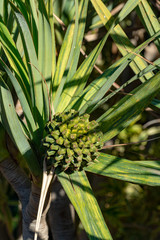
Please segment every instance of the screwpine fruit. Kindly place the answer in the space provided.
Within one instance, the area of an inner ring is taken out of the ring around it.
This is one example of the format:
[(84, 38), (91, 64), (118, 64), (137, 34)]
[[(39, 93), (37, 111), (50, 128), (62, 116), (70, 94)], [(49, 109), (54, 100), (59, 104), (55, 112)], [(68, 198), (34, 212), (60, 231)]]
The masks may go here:
[(72, 109), (68, 111), (60, 113), (56, 113), (53, 118), (52, 121), (48, 122), (45, 129), (47, 133), (46, 137), (41, 141), (46, 150), (45, 153), (46, 153), (47, 165), (51, 167), (52, 166), (56, 168), (59, 167), (61, 171), (70, 171), (72, 172), (76, 170), (82, 170), (84, 167), (89, 165), (94, 162), (98, 158), (99, 154), (98, 150), (99, 150), (103, 147), (103, 143), (102, 138), (103, 134), (98, 129), (98, 123), (95, 121), (89, 121), (90, 115), (86, 114), (79, 116), (77, 111)]

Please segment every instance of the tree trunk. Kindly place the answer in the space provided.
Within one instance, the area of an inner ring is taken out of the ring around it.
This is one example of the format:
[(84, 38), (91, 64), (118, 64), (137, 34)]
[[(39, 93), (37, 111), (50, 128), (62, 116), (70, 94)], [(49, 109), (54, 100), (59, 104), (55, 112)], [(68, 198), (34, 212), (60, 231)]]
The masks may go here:
[[(36, 221), (40, 195), (41, 189), (30, 182), (30, 181), (26, 175), (22, 170), (11, 158), (7, 158), (2, 162), (0, 164), (0, 170), (4, 176), (12, 186), (15, 191), (17, 194), (22, 205), (22, 212), (23, 224), (22, 228), (23, 234), (23, 240), (33, 240), (34, 238), (34, 233)], [(40, 232), (38, 240), (48, 240), (48, 226), (46, 220), (46, 216), (49, 206), (50, 199), (49, 197), (49, 193), (48, 193), (42, 215), (39, 231)]]
[(74, 209), (69, 200), (66, 194), (59, 181), (57, 180), (52, 184), (51, 195), (51, 203), (48, 214), (49, 224), (50, 229), (54, 240), (75, 240), (75, 227), (74, 223), (75, 219), (75, 213)]
[[(56, 180), (52, 185), (50, 189), (51, 191), (51, 198), (49, 192), (48, 192), (45, 203), (41, 219), (41, 223), (40, 223), (38, 240), (49, 240), (48, 233), (48, 225), (46, 221), (46, 216), (48, 211), (48, 216), (50, 229), (54, 240), (75, 240), (74, 216), (74, 210), (66, 194), (59, 181)], [(6, 158), (3, 162), (0, 162), (0, 170), (3, 175), (12, 186), (18, 196), (22, 206), (22, 230), (23, 240), (34, 240), (34, 234), (39, 203), (41, 189), (32, 182), (28, 178), (23, 170), (16, 164), (14, 160), (10, 158)]]

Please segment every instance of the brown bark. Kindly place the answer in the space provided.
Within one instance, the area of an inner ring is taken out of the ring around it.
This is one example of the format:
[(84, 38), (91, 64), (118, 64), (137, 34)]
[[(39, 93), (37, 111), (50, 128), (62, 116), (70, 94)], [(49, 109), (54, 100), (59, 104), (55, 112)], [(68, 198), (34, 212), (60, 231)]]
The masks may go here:
[[(41, 189), (33, 184), (34, 183), (31, 183), (29, 179), (24, 172), (11, 158), (7, 158), (2, 162), (0, 164), (0, 170), (3, 175), (12, 186), (15, 191), (17, 194), (22, 205), (23, 230), (23, 240), (33, 240), (34, 238), (34, 232), (37, 215), (37, 212), (38, 208)], [(48, 226), (46, 220), (46, 216), (49, 206), (49, 193), (46, 198), (45, 206), (44, 207), (42, 216), (39, 230), (40, 234), (38, 239), (41, 240), (48, 240)]]

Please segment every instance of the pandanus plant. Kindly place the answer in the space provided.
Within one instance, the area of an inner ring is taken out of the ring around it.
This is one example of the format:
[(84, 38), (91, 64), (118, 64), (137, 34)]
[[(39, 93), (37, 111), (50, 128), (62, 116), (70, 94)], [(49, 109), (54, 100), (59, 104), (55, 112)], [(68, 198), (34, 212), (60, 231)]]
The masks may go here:
[[(158, 66), (160, 59), (149, 65), (140, 53), (152, 40), (160, 50), (159, 40), (160, 34), (160, 25), (150, 6), (146, 0), (128, 0), (116, 18), (112, 17), (110, 12), (101, 0), (91, 0), (92, 6), (99, 17), (99, 21), (96, 26), (104, 25), (107, 30), (104, 37), (84, 60), (80, 65), (79, 60), (85, 30), (88, 8), (88, 0), (64, 1), (64, 5), (72, 18), (65, 30), (64, 38), (60, 50), (56, 50), (55, 30), (54, 26), (58, 19), (55, 15), (53, 1), (38, 0), (34, 1), (30, 0), (25, 1), (17, 0), (2, 0), (3, 9), (0, 20), (1, 65), (0, 98), (0, 169), (2, 173), (12, 186), (16, 192), (22, 205), (23, 233), (23, 239), (33, 239), (35, 233), (35, 239), (48, 239), (48, 226), (46, 220), (46, 215), (48, 211), (51, 231), (54, 239), (74, 239), (74, 228), (68, 200), (62, 203), (68, 206), (67, 211), (63, 206), (61, 211), (63, 194), (59, 194), (58, 200), (51, 203), (50, 192), (57, 192), (57, 184), (61, 183), (65, 192), (77, 213), (90, 240), (91, 239), (112, 239), (90, 185), (86, 172), (93, 173), (135, 183), (156, 186), (160, 186), (160, 166), (153, 161), (132, 161), (100, 152), (106, 141), (110, 140), (137, 118), (140, 113), (150, 104), (151, 108), (158, 109), (159, 100), (154, 98), (160, 90), (160, 74)], [(135, 49), (119, 24), (131, 13), (135, 8), (137, 13), (150, 35), (148, 39)], [(109, 36), (111, 36), (122, 54), (121, 58), (109, 67), (95, 79), (90, 80), (90, 76), (99, 55)], [(140, 79), (142, 83), (105, 112), (98, 119), (90, 120), (90, 113), (94, 118), (94, 111), (128, 84), (136, 80)], [(106, 94), (127, 66), (132, 68), (135, 75), (124, 84), (116, 90)], [(23, 110), (23, 117), (18, 116), (15, 107), (15, 98), (18, 100)], [(67, 221), (58, 215), (62, 210), (66, 211)], [(37, 212), (38, 214), (38, 223), (36, 226)], [(149, 18), (149, 12), (153, 19)], [(16, 153), (12, 151), (16, 147)]]

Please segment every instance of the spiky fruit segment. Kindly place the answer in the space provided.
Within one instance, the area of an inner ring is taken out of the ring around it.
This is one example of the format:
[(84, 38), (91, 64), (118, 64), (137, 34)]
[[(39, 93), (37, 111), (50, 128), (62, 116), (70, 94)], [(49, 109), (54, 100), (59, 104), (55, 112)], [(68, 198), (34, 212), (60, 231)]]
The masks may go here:
[(98, 123), (95, 121), (89, 121), (90, 115), (86, 114), (79, 116), (77, 111), (72, 109), (69, 111), (55, 114), (51, 122), (47, 122), (46, 129), (47, 135), (42, 141), (43, 145), (46, 149), (46, 156), (49, 167), (54, 166), (55, 168), (59, 167), (61, 171), (65, 171), (72, 172), (76, 170), (80, 170), (84, 167), (96, 161), (99, 155), (98, 151), (103, 147), (102, 134), (98, 129)]

